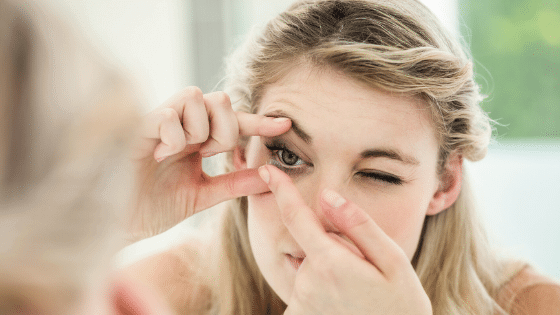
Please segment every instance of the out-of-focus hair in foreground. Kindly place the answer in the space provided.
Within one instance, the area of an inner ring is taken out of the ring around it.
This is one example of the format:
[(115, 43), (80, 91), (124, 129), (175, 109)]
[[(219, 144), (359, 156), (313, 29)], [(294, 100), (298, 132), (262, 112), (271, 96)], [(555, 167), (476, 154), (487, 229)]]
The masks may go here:
[(34, 3), (0, 0), (0, 314), (78, 314), (78, 304), (83, 304), (87, 293), (100, 288), (107, 277), (112, 255), (122, 245), (115, 241), (127, 207), (132, 178), (127, 159), (127, 151), (138, 125), (137, 100), (125, 80), (84, 42), (67, 27)]

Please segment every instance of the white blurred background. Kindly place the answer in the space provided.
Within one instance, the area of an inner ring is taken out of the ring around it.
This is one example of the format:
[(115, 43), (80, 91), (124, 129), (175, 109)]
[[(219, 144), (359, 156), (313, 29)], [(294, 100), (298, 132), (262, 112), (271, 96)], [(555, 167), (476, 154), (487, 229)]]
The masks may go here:
[[(223, 58), (253, 25), (263, 23), (272, 16), (287, 7), (291, 1), (284, 0), (65, 0), (40, 0), (53, 6), (65, 19), (69, 19), (86, 34), (96, 47), (116, 63), (124, 65), (133, 75), (146, 98), (147, 110), (156, 106), (184, 86), (198, 85), (207, 93), (217, 87), (222, 74)], [(492, 146), (487, 157), (483, 161), (467, 165), (489, 232), (506, 252), (535, 264), (542, 271), (560, 280), (560, 141), (528, 139), (504, 142)], [(181, 234), (189, 232), (188, 224), (183, 224), (154, 240), (147, 240), (124, 251), (122, 259), (129, 260), (144, 256), (179, 239)], [(449, 29), (457, 34), (461, 19), (456, 0), (423, 0)]]

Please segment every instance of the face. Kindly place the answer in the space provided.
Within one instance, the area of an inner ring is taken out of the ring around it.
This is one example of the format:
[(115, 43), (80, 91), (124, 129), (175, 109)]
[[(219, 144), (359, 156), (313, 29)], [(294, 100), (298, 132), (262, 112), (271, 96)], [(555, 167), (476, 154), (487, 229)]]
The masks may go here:
[[(293, 70), (279, 82), (268, 87), (259, 105), (258, 114), (287, 117), (292, 120), (292, 129), (283, 135), (274, 138), (252, 137), (245, 151), (246, 167), (255, 168), (267, 163), (274, 165), (288, 174), (311, 209), (319, 209), (319, 195), (324, 188), (333, 189), (362, 208), (404, 251), (411, 260), (415, 252), (425, 217), (429, 211), (431, 202), (439, 187), (437, 172), (438, 145), (426, 105), (417, 99), (370, 88), (338, 72), (306, 68)], [(290, 297), (298, 265), (292, 257), (301, 257), (305, 254), (283, 224), (273, 193), (248, 196), (248, 226), (251, 245), (257, 263), (264, 277), (279, 296), (286, 302)], [(337, 233), (330, 223), (317, 212), (327, 232)]]

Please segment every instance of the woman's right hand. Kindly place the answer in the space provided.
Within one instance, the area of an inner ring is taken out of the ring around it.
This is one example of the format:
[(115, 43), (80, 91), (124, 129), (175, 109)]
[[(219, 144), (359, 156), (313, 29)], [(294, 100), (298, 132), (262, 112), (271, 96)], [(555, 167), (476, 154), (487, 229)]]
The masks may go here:
[(197, 87), (189, 87), (175, 95), (147, 115), (144, 119), (141, 143), (134, 149), (134, 158), (137, 162), (137, 174), (138, 194), (132, 220), (131, 232), (135, 238), (151, 236), (165, 231), (191, 215), (224, 201), (238, 197), (270, 191), (268, 187), (261, 179), (255, 169), (246, 169), (212, 177), (202, 171), (202, 158), (232, 150), (237, 146), (240, 136), (277, 136), (289, 130), (292, 123), (286, 118), (275, 118), (233, 111), (229, 97), (224, 91), (204, 94)]

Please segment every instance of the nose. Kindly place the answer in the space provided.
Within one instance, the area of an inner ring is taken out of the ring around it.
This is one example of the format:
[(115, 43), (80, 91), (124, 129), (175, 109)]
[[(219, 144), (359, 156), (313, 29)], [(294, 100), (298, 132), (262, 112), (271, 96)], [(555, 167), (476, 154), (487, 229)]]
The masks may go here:
[(328, 188), (333, 190), (344, 196), (344, 188), (343, 181), (337, 179), (333, 174), (329, 176), (318, 176), (302, 187), (298, 187), (301, 195), (308, 206), (315, 214), (321, 224), (327, 232), (331, 232), (336, 234), (340, 233), (335, 226), (323, 213), (321, 203), (321, 196), (324, 189)]

